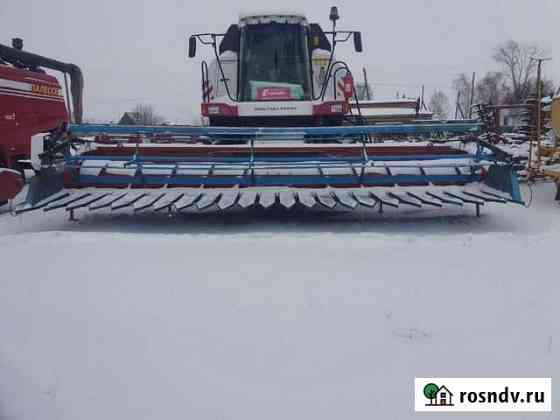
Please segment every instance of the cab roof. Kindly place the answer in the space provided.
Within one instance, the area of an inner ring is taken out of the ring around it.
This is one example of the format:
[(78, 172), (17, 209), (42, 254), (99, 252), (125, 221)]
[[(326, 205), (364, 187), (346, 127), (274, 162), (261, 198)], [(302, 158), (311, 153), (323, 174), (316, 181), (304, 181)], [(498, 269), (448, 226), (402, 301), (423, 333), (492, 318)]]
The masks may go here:
[(239, 14), (239, 25), (242, 26), (249, 24), (259, 24), (276, 22), (277, 23), (286, 23), (307, 25), (307, 20), (304, 12), (289, 10), (266, 10), (264, 11), (243, 12)]

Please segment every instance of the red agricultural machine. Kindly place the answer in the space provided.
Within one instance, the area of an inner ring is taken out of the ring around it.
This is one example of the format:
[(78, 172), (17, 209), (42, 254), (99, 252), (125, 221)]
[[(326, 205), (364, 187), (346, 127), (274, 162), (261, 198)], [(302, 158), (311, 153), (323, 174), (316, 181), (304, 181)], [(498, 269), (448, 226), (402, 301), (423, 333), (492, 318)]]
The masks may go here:
[[(82, 116), (82, 100), (83, 80), (81, 71), (77, 66), (23, 51), (23, 40), (14, 38), (11, 47), (0, 44), (0, 206), (16, 196), (24, 186), (24, 169), (32, 169), (30, 160), (33, 136), (53, 130), (70, 121), (68, 109), (73, 109), (74, 122), (80, 123)], [(71, 83), (71, 92), (66, 91), (66, 98), (72, 98), (72, 104), (66, 103), (62, 89), (56, 77), (45, 73), (44, 68), (63, 72), (65, 82), (69, 74)]]

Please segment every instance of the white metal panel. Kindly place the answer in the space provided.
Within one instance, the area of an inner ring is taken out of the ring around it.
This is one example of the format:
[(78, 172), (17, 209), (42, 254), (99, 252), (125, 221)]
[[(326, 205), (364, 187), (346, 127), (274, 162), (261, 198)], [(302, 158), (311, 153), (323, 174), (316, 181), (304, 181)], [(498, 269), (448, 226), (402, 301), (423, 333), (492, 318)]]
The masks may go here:
[(257, 196), (257, 192), (253, 190), (245, 190), (241, 192), (241, 196), (238, 202), (238, 203), (241, 207), (246, 208), (253, 206), (256, 204)]
[(155, 203), (165, 196), (165, 193), (161, 193), (155, 192), (152, 194), (148, 194), (139, 200), (135, 203), (134, 204), (134, 211), (138, 212), (146, 209), (153, 206)]
[(309, 208), (313, 208), (316, 204), (316, 200), (313, 193), (311, 191), (301, 190), (297, 190), (297, 195), (300, 203), (305, 206)]
[(294, 192), (290, 190), (291, 191), (280, 191), (279, 194), (279, 199), (281, 204), (287, 209), (289, 209), (293, 207), (296, 203)]
[(334, 192), (336, 196), (336, 197), (341, 204), (351, 209), (355, 209), (358, 204), (358, 203), (354, 198), (348, 191), (335, 189)]
[(172, 191), (174, 192), (169, 192), (160, 200), (156, 203), (153, 207), (155, 211), (158, 211), (170, 208), (173, 205), (179, 200), (183, 197), (184, 193), (182, 192)]
[(221, 193), (218, 191), (205, 191), (207, 192), (203, 192), (202, 196), (196, 203), (196, 205), (199, 210), (203, 210), (208, 208), (214, 205), (220, 199)]
[(237, 104), (239, 116), (284, 116), (288, 115), (298, 116), (313, 115), (313, 105), (311, 101), (258, 101), (253, 102), (241, 102)]
[(267, 208), (271, 207), (275, 204), (276, 200), (276, 193), (273, 191), (263, 191), (259, 193), (259, 203), (263, 208)]
[(190, 191), (186, 193), (178, 200), (174, 203), (173, 207), (177, 210), (181, 211), (182, 210), (191, 207), (201, 196), (202, 194), (203, 193), (197, 190), (195, 191)]
[(90, 211), (99, 209), (111, 206), (113, 203), (123, 198), (127, 195), (127, 191), (120, 191), (111, 194), (104, 198), (90, 205), (89, 208)]
[(117, 202), (112, 204), (111, 207), (112, 210), (115, 210), (130, 206), (146, 195), (146, 192), (142, 191), (137, 191), (139, 192), (132, 192), (128, 194), (127, 195), (127, 196)]
[(221, 210), (225, 210), (234, 206), (239, 196), (239, 192), (236, 190), (232, 190), (234, 191), (227, 191), (223, 193), (218, 203), (218, 208)]
[(331, 193), (329, 189), (325, 191), (318, 191), (317, 194), (317, 200), (323, 205), (328, 208), (332, 208), (336, 207), (336, 202)]
[(367, 207), (373, 207), (376, 205), (377, 201), (371, 196), (367, 190), (362, 190), (364, 191), (355, 191), (352, 193), (354, 197), (358, 202), (360, 204)]

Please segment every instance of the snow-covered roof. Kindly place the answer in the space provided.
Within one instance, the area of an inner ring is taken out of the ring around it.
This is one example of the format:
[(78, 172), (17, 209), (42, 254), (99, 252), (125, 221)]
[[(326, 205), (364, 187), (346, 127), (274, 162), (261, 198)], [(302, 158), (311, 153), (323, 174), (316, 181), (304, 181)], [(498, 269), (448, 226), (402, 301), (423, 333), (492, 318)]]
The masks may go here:
[(360, 105), (364, 104), (365, 105), (374, 105), (391, 103), (392, 104), (403, 104), (416, 103), (417, 99), (396, 99), (394, 100), (360, 100)]
[(280, 10), (266, 10), (247, 12), (241, 12), (239, 15), (239, 22), (241, 26), (248, 24), (268, 23), (273, 22), (291, 23), (295, 24), (299, 23), (303, 24), (307, 24), (306, 16), (304, 12), (293, 10)]

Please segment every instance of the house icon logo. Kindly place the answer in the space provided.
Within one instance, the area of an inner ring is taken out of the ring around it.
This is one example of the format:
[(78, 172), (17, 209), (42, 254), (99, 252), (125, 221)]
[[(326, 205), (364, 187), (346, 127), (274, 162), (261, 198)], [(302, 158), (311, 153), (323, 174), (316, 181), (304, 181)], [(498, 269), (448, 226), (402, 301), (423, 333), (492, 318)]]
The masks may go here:
[(452, 398), (453, 398), (453, 394), (445, 385), (439, 386), (433, 383), (429, 383), (424, 387), (423, 392), (424, 396), (430, 401), (424, 405), (434, 407), (447, 407), (454, 406)]

